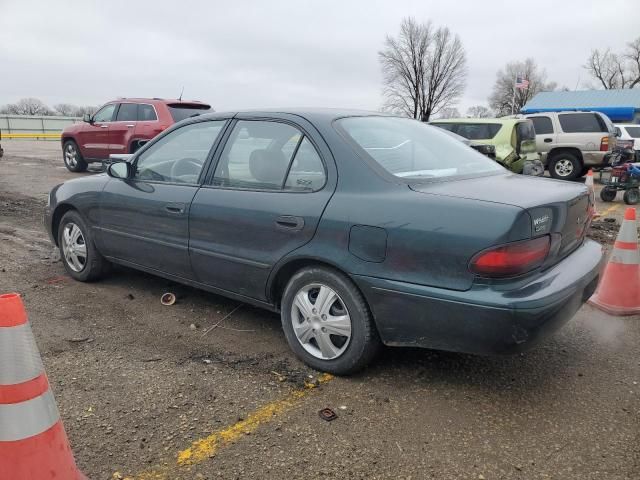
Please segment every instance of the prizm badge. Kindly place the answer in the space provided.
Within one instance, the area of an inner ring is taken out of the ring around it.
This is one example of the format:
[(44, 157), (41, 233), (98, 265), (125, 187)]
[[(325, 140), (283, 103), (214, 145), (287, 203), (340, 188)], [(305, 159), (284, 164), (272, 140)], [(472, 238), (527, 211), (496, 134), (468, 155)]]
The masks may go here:
[(550, 220), (550, 216), (547, 214), (544, 215), (533, 219), (534, 227), (535, 233), (545, 230)]

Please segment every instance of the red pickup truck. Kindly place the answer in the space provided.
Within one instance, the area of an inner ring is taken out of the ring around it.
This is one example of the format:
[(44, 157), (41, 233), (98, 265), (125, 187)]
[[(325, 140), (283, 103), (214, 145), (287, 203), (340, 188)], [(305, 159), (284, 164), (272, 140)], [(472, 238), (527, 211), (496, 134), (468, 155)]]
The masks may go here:
[(138, 148), (174, 123), (195, 115), (211, 111), (211, 106), (201, 102), (151, 98), (124, 98), (106, 103), (93, 115), (85, 115), (82, 122), (71, 125), (63, 130), (61, 138), (64, 163), (67, 169), (72, 172), (81, 172), (87, 169), (88, 163), (106, 161), (110, 154), (133, 154)]

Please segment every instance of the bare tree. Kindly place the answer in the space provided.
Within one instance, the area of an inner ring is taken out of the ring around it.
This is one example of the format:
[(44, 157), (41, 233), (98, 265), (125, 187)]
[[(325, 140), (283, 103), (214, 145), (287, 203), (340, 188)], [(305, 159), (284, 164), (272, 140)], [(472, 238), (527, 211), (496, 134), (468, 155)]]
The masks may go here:
[(13, 104), (9, 104), (5, 106), (6, 113), (20, 115), (51, 115), (51, 111), (41, 100), (34, 98), (24, 98)]
[[(507, 63), (504, 69), (498, 71), (492, 93), (489, 99), (489, 105), (498, 116), (511, 114), (513, 102), (513, 111), (517, 113), (526, 103), (538, 93), (542, 91), (550, 91), (555, 89), (557, 85), (555, 82), (546, 82), (546, 71), (538, 69), (538, 66), (532, 58), (528, 58), (523, 62), (514, 61)], [(524, 89), (515, 89), (515, 102), (514, 99), (514, 85), (516, 76), (520, 76), (529, 82), (528, 88)]]
[(466, 56), (460, 39), (446, 27), (434, 28), (431, 22), (419, 23), (413, 18), (407, 17), (402, 21), (398, 37), (387, 36), (383, 50), (378, 52), (382, 70), (384, 87), (383, 92), (385, 98), (384, 109), (397, 112), (413, 118), (428, 121), (430, 117), (444, 108), (454, 104), (464, 91), (466, 76)]
[(85, 114), (93, 115), (98, 109), (98, 107), (96, 106), (79, 106), (75, 108), (72, 114), (72, 115), (77, 117), (81, 117)]
[(622, 54), (617, 54), (613, 52), (608, 48), (603, 51), (596, 49), (592, 51), (584, 67), (589, 73), (593, 77), (601, 84), (604, 89), (632, 89), (640, 84), (640, 36), (627, 44), (627, 48)]
[(482, 105), (474, 105), (476, 106), (469, 107), (466, 113), (467, 116), (473, 118), (490, 118), (493, 116), (493, 112), (488, 108)]
[(458, 109), (454, 107), (446, 107), (442, 109), (441, 109), (439, 113), (439, 118), (445, 119), (446, 118), (458, 118), (462, 117)]
[(56, 114), (63, 116), (74, 116), (75, 111), (79, 108), (75, 105), (66, 103), (62, 103), (54, 105), (54, 110)]

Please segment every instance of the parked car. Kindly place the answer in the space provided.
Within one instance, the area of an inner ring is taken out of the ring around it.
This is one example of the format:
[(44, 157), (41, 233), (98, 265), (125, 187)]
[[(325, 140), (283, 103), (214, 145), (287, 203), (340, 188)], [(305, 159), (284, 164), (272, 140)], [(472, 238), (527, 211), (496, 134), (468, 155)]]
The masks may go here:
[(505, 118), (490, 119), (486, 118), (462, 118), (460, 119), (439, 119), (430, 122), (431, 124), (462, 136), (470, 140), (492, 145), (495, 147), (496, 161), (515, 173), (527, 173), (534, 172), (538, 175), (544, 175), (544, 167), (540, 161), (540, 155), (536, 152), (534, 127), (527, 119)]
[(71, 125), (63, 130), (61, 137), (64, 163), (67, 169), (73, 172), (81, 172), (86, 170), (90, 162), (102, 162), (108, 159), (110, 154), (132, 154), (145, 143), (173, 124), (188, 117), (210, 111), (211, 107), (201, 102), (159, 99), (127, 98), (106, 103), (93, 115), (85, 115), (82, 122)]
[(586, 174), (590, 168), (606, 167), (605, 157), (613, 148), (615, 144), (615, 128), (607, 116), (598, 112), (580, 111), (582, 112), (548, 112), (525, 115), (534, 123), (537, 148), (552, 177), (565, 180), (572, 180)]
[(473, 141), (470, 140), (457, 134), (445, 129), (443, 129), (444, 132), (461, 142), (488, 157), (494, 160), (496, 159), (496, 153), (495, 146), (493, 145), (486, 144)]
[(535, 343), (564, 324), (596, 289), (602, 255), (600, 245), (585, 237), (591, 218), (591, 198), (585, 185), (515, 175), (438, 129), (414, 120), (374, 113), (332, 110), (276, 111), (204, 114), (173, 126), (135, 152), (127, 161), (111, 163), (105, 173), (67, 181), (51, 190), (44, 218), (51, 239), (59, 247), (66, 272), (77, 281), (92, 281), (103, 275), (109, 263), (120, 264), (279, 312), (286, 339), (296, 355), (315, 369), (347, 375), (369, 363), (381, 344), (430, 348), (482, 354), (517, 352)]
[(622, 147), (631, 148), (635, 151), (635, 157), (636, 161), (640, 162), (640, 124), (615, 124), (615, 129), (618, 141), (626, 142)]

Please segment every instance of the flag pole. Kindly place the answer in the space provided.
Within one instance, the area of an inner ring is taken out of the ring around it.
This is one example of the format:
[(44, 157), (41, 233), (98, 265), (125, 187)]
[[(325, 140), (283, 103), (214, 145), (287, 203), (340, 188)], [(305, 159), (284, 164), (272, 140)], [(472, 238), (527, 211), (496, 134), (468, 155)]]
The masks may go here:
[(514, 113), (515, 105), (516, 87), (517, 77), (518, 75), (516, 71), (514, 78), (513, 87), (513, 91), (511, 109), (511, 115), (515, 114)]

